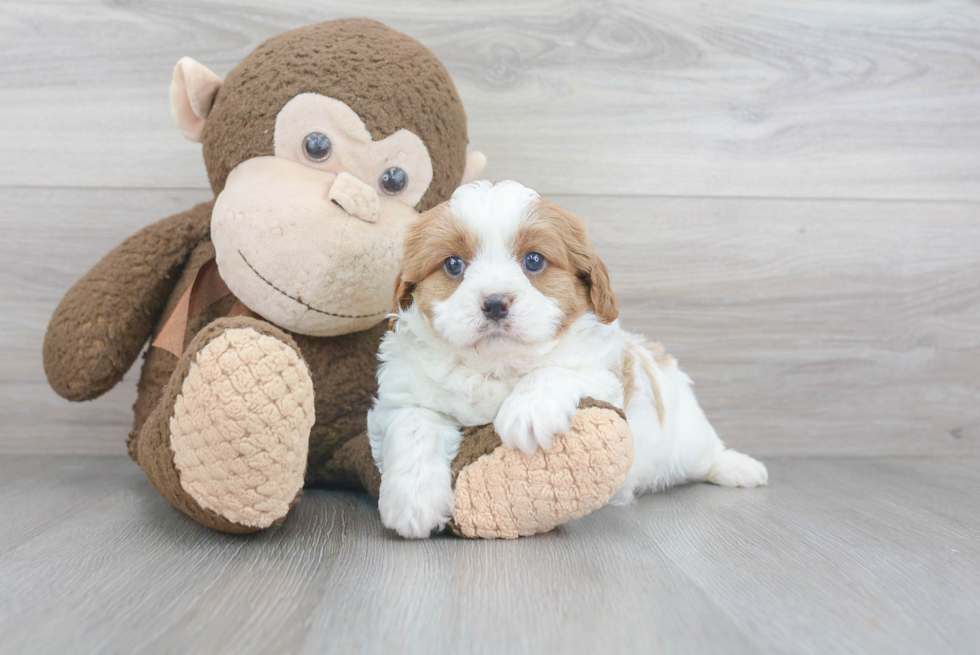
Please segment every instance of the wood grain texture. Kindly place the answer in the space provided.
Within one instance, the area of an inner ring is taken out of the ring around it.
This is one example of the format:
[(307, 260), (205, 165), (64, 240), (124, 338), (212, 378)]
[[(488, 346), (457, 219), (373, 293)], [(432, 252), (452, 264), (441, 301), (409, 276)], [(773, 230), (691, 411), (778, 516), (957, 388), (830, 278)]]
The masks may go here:
[(547, 535), (510, 542), (475, 542), (444, 538), (409, 543), (383, 532), (372, 500), (345, 492), (309, 492), (282, 528), (246, 538), (217, 534), (185, 518), (156, 495), (133, 463), (117, 457), (0, 456), (0, 653), (238, 653), (627, 652), (826, 653), (830, 652), (969, 653), (980, 643), (980, 532), (980, 458), (876, 459), (770, 459), (771, 488), (739, 491), (700, 484), (646, 497), (629, 507), (603, 509)]
[(893, 454), (978, 452), (980, 442), (980, 264), (980, 225), (977, 205), (898, 202), (567, 197), (558, 202), (586, 216), (622, 301), (624, 326), (663, 341), (695, 381), (698, 396), (723, 438), (760, 454)]
[[(726, 442), (760, 456), (796, 454), (980, 454), (980, 276), (980, 228), (977, 205), (970, 203), (552, 196), (558, 203), (589, 218), (592, 233), (622, 302), (624, 326), (664, 342), (694, 380), (703, 406)], [(64, 291), (111, 247), (149, 221), (188, 207), (208, 195), (198, 190), (2, 189), (0, 220), (9, 226), (0, 249), (0, 389), (0, 452), (61, 452), (122, 454), (135, 394), (135, 371), (107, 396), (91, 403), (69, 404), (49, 390), (41, 366), (40, 349), (47, 321)]]
[(284, 29), (352, 14), (378, 18), (421, 39), (448, 64), (469, 111), (472, 146), (489, 154), (491, 176), (516, 178), (546, 193), (600, 192), (609, 194), (944, 199), (980, 199), (980, 7), (968, 0), (917, 2), (793, 2), (709, 0), (693, 7), (686, 0), (605, 2), (582, 0), (399, 3), (308, 0), (228, 2), (41, 2), (35, 0), (0, 4), (0, 184), (203, 188), (207, 185), (197, 147), (182, 140), (169, 117), (167, 92), (172, 66), (184, 54), (195, 57), (223, 75), (262, 40)]
[[(209, 197), (199, 147), (180, 138), (169, 117), (166, 94), (172, 62), (188, 53), (224, 73), (266, 36), (300, 24), (350, 14), (372, 15), (419, 37), (448, 63), (468, 104), (474, 145), (490, 153), (490, 175), (518, 178), (588, 218), (623, 304), (625, 325), (665, 342), (696, 381), (702, 402), (726, 441), (757, 454), (966, 454), (980, 451), (980, 204), (976, 200), (980, 139), (977, 5), (963, 2), (885, 3), (709, 3), (694, 11), (682, 2), (593, 4), (578, 2), (445, 3), (307, 2), (81, 3), (9, 2), (0, 5), (0, 228), (0, 452), (122, 453), (135, 393), (135, 372), (98, 402), (70, 406), (50, 392), (41, 370), (40, 347), (48, 318), (64, 291), (108, 250), (140, 227)], [(840, 200), (846, 197), (904, 198), (900, 201)]]

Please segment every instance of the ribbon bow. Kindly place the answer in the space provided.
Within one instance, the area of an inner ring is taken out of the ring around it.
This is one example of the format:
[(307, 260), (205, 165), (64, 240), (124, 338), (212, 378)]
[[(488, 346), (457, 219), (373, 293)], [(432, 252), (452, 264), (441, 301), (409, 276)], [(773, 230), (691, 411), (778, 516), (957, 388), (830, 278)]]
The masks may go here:
[[(151, 345), (170, 352), (179, 358), (183, 352), (187, 325), (190, 317), (197, 315), (216, 302), (231, 294), (231, 291), (220, 276), (215, 259), (212, 258), (200, 267), (192, 282), (183, 294), (174, 310), (168, 318), (160, 332)], [(228, 313), (228, 317), (244, 315), (258, 317), (238, 299)]]

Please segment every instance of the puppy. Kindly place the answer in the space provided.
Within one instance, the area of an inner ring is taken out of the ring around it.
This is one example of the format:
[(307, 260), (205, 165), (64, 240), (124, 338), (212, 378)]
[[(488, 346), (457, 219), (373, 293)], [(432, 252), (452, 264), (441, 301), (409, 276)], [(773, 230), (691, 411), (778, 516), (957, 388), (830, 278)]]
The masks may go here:
[(634, 464), (613, 503), (627, 503), (638, 494), (694, 480), (729, 486), (753, 487), (767, 483), (767, 470), (759, 461), (724, 446), (696, 401), (689, 379), (660, 347), (622, 329), (617, 319), (619, 310), (606, 269), (591, 245), (583, 221), (518, 183), (477, 181), (459, 188), (448, 201), (424, 214), (407, 229), (402, 267), (397, 285), (392, 326), (380, 346), (379, 394), (368, 416), (368, 431), (373, 455), (381, 473), (379, 508), (384, 525), (406, 538), (425, 538), (449, 521), (453, 505), (450, 464), (457, 452), (463, 427), (492, 423), (505, 446), (528, 452), (549, 448), (554, 438), (569, 430), (581, 398), (589, 396), (624, 408), (634, 439)]

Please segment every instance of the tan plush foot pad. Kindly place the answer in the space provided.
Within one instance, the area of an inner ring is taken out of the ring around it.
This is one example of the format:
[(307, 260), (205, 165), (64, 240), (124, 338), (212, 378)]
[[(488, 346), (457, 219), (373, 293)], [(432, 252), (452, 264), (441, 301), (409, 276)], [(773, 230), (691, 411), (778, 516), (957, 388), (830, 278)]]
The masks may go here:
[(314, 422), (313, 385), (306, 365), (292, 348), (275, 337), (264, 335), (251, 328), (227, 329), (196, 353), (176, 401), (170, 424), (170, 442), (181, 486), (198, 504), (238, 524), (260, 528), (267, 527), (287, 513), (293, 500), (303, 486), (310, 430)]
[(623, 484), (633, 462), (633, 439), (627, 423), (616, 409), (594, 406), (579, 410), (570, 433), (556, 440), (546, 453), (540, 450), (531, 456), (502, 446), (462, 469), (456, 481), (452, 528), (460, 536), (472, 538), (514, 538), (546, 532), (563, 523), (583, 516), (607, 503)]

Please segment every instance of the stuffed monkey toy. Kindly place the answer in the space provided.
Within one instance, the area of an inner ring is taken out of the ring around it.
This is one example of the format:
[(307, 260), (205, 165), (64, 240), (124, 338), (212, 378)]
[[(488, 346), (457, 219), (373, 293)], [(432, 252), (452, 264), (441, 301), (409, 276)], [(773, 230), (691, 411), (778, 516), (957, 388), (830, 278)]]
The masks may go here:
[[(304, 487), (357, 487), (378, 496), (379, 478), (365, 432), (366, 414), (376, 392), (376, 351), (385, 329), (400, 261), (403, 229), (419, 213), (449, 198), (455, 187), (478, 177), (486, 160), (479, 152), (467, 156), (466, 117), (457, 91), (443, 64), (420, 43), (377, 22), (351, 18), (307, 26), (267, 39), (223, 80), (195, 60), (184, 58), (175, 67), (170, 93), (173, 117), (184, 136), (201, 143), (214, 199), (146, 227), (114, 249), (70, 289), (55, 311), (44, 342), (44, 367), (53, 390), (73, 402), (94, 399), (118, 383), (147, 343), (128, 449), (160, 496), (203, 525), (229, 533), (255, 532), (283, 522)], [(490, 426), (469, 429), (454, 465), (455, 506), (449, 530), (466, 537), (513, 537), (545, 531), (605, 504), (625, 478), (632, 461), (632, 440), (620, 410), (585, 400), (572, 429), (547, 452), (529, 456), (503, 448)]]

